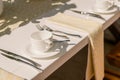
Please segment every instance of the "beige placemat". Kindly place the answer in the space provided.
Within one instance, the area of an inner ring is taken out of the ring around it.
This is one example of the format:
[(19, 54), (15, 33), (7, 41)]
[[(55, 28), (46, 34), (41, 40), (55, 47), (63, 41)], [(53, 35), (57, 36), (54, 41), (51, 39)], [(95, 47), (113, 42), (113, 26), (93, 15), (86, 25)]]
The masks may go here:
[(17, 76), (6, 71), (2, 69), (0, 69), (0, 80), (25, 80)]
[(95, 78), (97, 78), (94, 80), (103, 80), (104, 76), (104, 55), (103, 50), (104, 52), (103, 48), (104, 50), (103, 41), (103, 32), (104, 32), (102, 28), (102, 25), (100, 23), (93, 21), (85, 19), (81, 19), (76, 17), (65, 15), (67, 14), (58, 13), (58, 14), (48, 19), (48, 21), (55, 24), (60, 25), (64, 27), (70, 28), (72, 29), (81, 31), (86, 32), (90, 35), (88, 35), (90, 41), (89, 46), (88, 61), (86, 75), (86, 80), (90, 80), (91, 76), (94, 74), (95, 74)]

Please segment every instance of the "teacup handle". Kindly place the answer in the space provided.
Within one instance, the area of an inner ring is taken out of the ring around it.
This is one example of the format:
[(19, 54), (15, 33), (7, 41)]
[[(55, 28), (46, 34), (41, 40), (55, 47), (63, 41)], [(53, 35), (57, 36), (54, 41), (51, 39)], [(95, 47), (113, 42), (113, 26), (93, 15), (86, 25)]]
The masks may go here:
[(114, 6), (114, 0), (109, 0), (108, 2), (108, 0), (106, 1), (112, 5), (109, 5), (107, 9), (107, 10)]
[(110, 4), (114, 5), (115, 1), (113, 0), (107, 0), (107, 2), (112, 3)]
[(45, 40), (46, 45), (47, 43), (46, 48), (49, 49), (52, 45), (53, 44), (51, 40)]

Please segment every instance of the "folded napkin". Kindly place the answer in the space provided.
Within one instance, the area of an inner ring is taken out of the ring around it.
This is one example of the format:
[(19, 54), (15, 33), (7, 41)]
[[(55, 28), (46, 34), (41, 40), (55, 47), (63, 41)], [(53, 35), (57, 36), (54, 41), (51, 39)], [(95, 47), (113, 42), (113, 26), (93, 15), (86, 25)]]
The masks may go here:
[(53, 23), (67, 28), (71, 28), (72, 29), (81, 31), (89, 33), (88, 34), (89, 40), (90, 42), (88, 46), (89, 46), (88, 55), (88, 61), (86, 73), (86, 80), (90, 80), (93, 75), (95, 75), (95, 80), (103, 80), (104, 76), (104, 54), (103, 50), (104, 52), (103, 48), (104, 50), (103, 43), (103, 32), (102, 25), (100, 23), (93, 21), (85, 19), (83, 19), (72, 16), (67, 15), (62, 13), (60, 13), (56, 14), (56, 15), (52, 17), (47, 20), (48, 21), (51, 23)]

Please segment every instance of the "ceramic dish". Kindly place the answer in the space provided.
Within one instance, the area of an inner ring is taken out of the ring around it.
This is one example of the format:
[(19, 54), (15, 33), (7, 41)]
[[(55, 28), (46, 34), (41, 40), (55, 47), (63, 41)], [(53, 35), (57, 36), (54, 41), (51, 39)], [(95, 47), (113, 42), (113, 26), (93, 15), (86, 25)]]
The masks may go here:
[(30, 45), (28, 45), (25, 50), (25, 53), (29, 56), (33, 58), (47, 58), (52, 57), (58, 54), (59, 53), (59, 49), (57, 52), (57, 50), (53, 51), (49, 51), (49, 50), (45, 52), (36, 51), (32, 50)]
[(97, 13), (106, 14), (114, 13), (114, 12), (118, 11), (118, 8), (116, 7), (112, 7), (111, 9), (107, 10), (100, 10), (93, 8), (93, 12)]

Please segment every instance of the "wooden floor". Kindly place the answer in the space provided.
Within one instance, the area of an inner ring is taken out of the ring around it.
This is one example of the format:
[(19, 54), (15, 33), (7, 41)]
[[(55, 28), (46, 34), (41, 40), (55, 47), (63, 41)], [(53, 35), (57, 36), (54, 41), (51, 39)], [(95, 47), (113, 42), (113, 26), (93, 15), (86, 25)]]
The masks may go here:
[(105, 71), (105, 76), (104, 80), (120, 80), (120, 73), (115, 72), (115, 74), (114, 74), (110, 72)]
[[(120, 67), (117, 67), (113, 65), (109, 64), (109, 63), (106, 57), (105, 58), (105, 75), (104, 80), (120, 80)], [(109, 53), (111, 49), (113, 49), (115, 45), (113, 44), (108, 43), (110, 42), (105, 42), (105, 56)], [(94, 80), (96, 79), (91, 79)]]
[[(108, 40), (106, 41), (105, 39), (105, 48), (104, 46), (105, 50), (104, 48), (105, 52), (105, 75), (104, 80), (120, 80), (120, 67), (116, 67), (115, 65), (110, 64), (110, 62), (108, 60), (107, 56), (111, 51), (112, 49), (113, 51), (113, 47), (114, 48), (116, 44), (108, 41)], [(107, 36), (109, 37), (109, 41), (110, 40), (114, 41), (114, 40), (111, 35), (110, 34), (109, 32), (109, 36), (108, 34), (104, 37), (108, 37)], [(108, 33), (107, 31), (105, 32)], [(119, 62), (118, 64), (120, 64)], [(110, 36), (111, 36), (111, 37), (110, 37)]]
[(107, 73), (105, 73), (105, 77), (104, 80), (120, 80), (120, 77), (118, 77), (114, 75)]
[[(105, 76), (103, 80), (120, 80), (120, 72), (116, 72), (116, 71), (109, 69), (105, 69)], [(93, 77), (91, 80), (95, 80)], [(114, 73), (114, 74), (113, 75), (113, 73)]]

